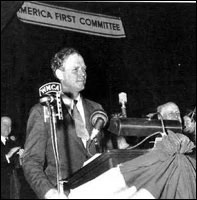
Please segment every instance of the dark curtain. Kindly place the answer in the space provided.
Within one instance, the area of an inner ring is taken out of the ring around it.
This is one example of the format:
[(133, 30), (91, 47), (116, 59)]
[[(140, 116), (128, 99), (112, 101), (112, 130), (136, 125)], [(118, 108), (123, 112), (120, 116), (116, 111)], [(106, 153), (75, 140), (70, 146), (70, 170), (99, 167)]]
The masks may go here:
[(1, 1), (1, 33), (6, 26), (11, 20), (12, 18), (20, 7), (21, 7), (24, 1)]

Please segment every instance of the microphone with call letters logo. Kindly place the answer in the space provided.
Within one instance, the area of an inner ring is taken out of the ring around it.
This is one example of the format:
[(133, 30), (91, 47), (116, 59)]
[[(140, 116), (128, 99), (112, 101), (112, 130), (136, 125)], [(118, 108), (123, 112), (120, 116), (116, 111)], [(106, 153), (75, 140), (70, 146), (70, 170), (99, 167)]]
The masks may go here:
[(44, 118), (45, 123), (49, 118), (49, 116), (50, 116), (48, 107), (51, 106), (55, 109), (56, 113), (55, 112), (55, 116), (57, 116), (59, 120), (62, 120), (63, 118), (62, 110), (61, 95), (62, 93), (61, 84), (57, 82), (50, 82), (43, 85), (39, 88), (39, 93), (40, 99), (39, 101), (42, 106), (43, 104)]
[(63, 192), (63, 187), (62, 180), (60, 163), (60, 159), (58, 146), (57, 132), (56, 128), (57, 118), (57, 116), (59, 120), (63, 120), (63, 116), (62, 105), (61, 97), (62, 93), (61, 84), (57, 82), (50, 82), (45, 84), (39, 88), (40, 103), (43, 107), (44, 117), (44, 122), (49, 122), (50, 126), (51, 141), (54, 155), (57, 177), (56, 175), (57, 180), (57, 184), (58, 194), (64, 193)]

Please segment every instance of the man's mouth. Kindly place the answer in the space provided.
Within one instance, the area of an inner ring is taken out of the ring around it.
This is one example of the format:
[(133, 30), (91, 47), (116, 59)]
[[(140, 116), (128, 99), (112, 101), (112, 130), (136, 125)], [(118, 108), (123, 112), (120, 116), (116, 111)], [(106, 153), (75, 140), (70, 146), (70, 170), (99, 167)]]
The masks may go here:
[(85, 82), (85, 79), (78, 79), (77, 82)]

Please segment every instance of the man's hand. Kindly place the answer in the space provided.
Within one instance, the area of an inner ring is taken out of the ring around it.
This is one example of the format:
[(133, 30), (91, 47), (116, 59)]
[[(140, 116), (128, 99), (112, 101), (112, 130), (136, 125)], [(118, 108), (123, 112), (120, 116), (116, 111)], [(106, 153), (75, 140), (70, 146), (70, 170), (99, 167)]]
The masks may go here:
[(11, 149), (6, 156), (7, 156), (8, 160), (9, 159), (13, 156), (13, 154), (17, 152), (21, 147), (15, 147)]
[(60, 194), (59, 195), (58, 190), (54, 189), (50, 189), (45, 195), (45, 197), (44, 195), (45, 199), (68, 199), (68, 197), (63, 193), (64, 194)]
[(118, 135), (117, 140), (118, 149), (125, 149), (129, 147), (129, 145), (126, 140), (125, 137), (121, 136), (119, 136)]
[(21, 149), (16, 153), (19, 154), (19, 158), (20, 156), (21, 158), (24, 151), (24, 149)]
[(24, 153), (24, 149), (20, 149), (17, 153), (19, 156), (19, 162), (22, 167), (22, 159), (21, 161), (22, 157), (23, 153)]

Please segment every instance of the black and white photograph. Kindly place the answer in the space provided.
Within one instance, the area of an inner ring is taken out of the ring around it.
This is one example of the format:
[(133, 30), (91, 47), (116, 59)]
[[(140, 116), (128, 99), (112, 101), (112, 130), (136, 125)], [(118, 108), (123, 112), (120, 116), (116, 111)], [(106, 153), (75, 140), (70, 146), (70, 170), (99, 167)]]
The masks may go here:
[(196, 1), (1, 1), (1, 199), (196, 199)]

